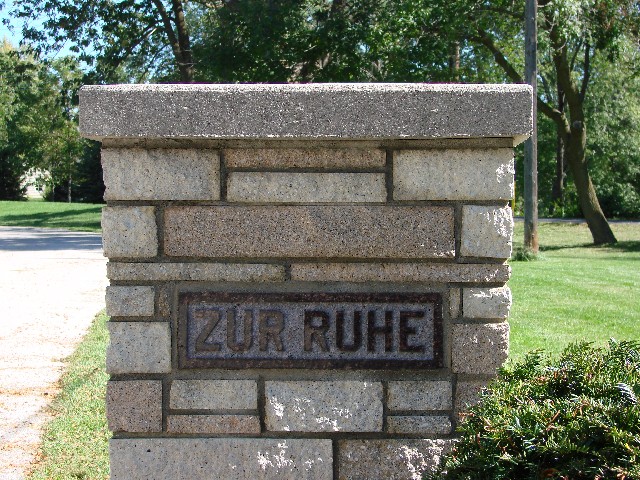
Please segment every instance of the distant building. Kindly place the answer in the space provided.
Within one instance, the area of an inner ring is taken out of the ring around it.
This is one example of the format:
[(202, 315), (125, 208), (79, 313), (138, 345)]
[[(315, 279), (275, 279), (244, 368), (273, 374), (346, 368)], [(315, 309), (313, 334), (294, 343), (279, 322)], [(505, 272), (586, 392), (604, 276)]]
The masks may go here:
[(25, 178), (22, 183), (23, 186), (26, 186), (26, 194), (27, 198), (43, 198), (44, 190), (44, 177), (48, 174), (39, 170), (35, 169), (36, 170), (30, 170)]

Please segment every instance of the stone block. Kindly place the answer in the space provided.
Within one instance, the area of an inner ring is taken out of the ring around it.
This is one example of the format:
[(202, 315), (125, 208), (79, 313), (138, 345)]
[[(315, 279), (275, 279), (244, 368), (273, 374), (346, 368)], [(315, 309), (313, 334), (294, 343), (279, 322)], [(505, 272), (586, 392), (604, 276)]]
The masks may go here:
[(496, 371), (507, 359), (509, 347), (509, 325), (505, 323), (491, 324), (461, 324), (453, 325), (452, 334), (452, 369), (453, 373), (488, 374), (494, 375)]
[(510, 265), (504, 264), (464, 264), (442, 263), (427, 264), (421, 263), (353, 263), (294, 263), (291, 267), (291, 279), (297, 281), (305, 281), (336, 282), (340, 281), (351, 282), (423, 282), (446, 283), (453, 282), (476, 283), (484, 283), (488, 282), (503, 283), (509, 279), (511, 271)]
[(451, 288), (449, 294), (449, 309), (450, 316), (453, 320), (458, 317), (460, 313), (461, 289), (459, 288)]
[(199, 480), (222, 479), (245, 480), (331, 480), (333, 472), (332, 441), (327, 439), (287, 439), (241, 438), (133, 438), (131, 439), (110, 439), (110, 468), (111, 480), (176, 480), (180, 479)]
[(388, 432), (394, 434), (403, 435), (401, 434), (424, 435), (449, 435), (452, 431), (452, 424), (449, 416), (440, 415), (436, 416), (391, 416), (387, 417)]
[(254, 410), (258, 408), (257, 401), (257, 385), (255, 380), (174, 380), (171, 385), (170, 394), (170, 408), (175, 409), (226, 410), (238, 410), (247, 409)]
[(228, 149), (224, 151), (225, 160), (227, 168), (241, 168), (259, 170), (305, 168), (330, 169), (380, 169), (385, 167), (386, 161), (386, 153), (383, 149), (361, 148), (262, 148), (253, 149)]
[(137, 286), (133, 287), (127, 286), (108, 286), (106, 290), (106, 313), (110, 316), (154, 316), (154, 287), (148, 286)]
[(509, 200), (513, 198), (515, 173), (512, 149), (462, 150), (399, 150), (394, 153), (393, 168), (393, 196), (395, 200)]
[(451, 258), (455, 255), (453, 211), (452, 207), (414, 206), (399, 207), (379, 206), (324, 206), (248, 206), (168, 207), (165, 211), (165, 253), (170, 256), (233, 258), (241, 257), (274, 258), (297, 258), (320, 257), (347, 258)]
[(512, 213), (509, 207), (463, 206), (462, 213), (461, 246), (460, 251), (462, 256), (477, 257), (484, 257), (505, 259), (510, 257), (512, 249), (513, 221)]
[(174, 280), (220, 282), (261, 282), (284, 281), (285, 277), (284, 267), (279, 265), (263, 264), (204, 263), (142, 263), (108, 262), (107, 267), (107, 277), (112, 280), (143, 281), (170, 281)]
[(166, 373), (171, 371), (171, 336), (168, 322), (109, 322), (107, 326), (110, 333), (110, 341), (107, 351), (106, 365), (107, 373), (114, 374), (139, 373)]
[(220, 162), (218, 152), (214, 150), (198, 149), (134, 149), (104, 148), (102, 152), (103, 177), (106, 189), (104, 196), (105, 200), (218, 200), (220, 196)]
[(167, 432), (177, 434), (260, 434), (260, 424), (258, 416), (246, 415), (168, 415), (167, 420)]
[(372, 478), (390, 480), (421, 480), (424, 475), (438, 466), (441, 457), (451, 449), (452, 444), (451, 440), (405, 439), (385, 439), (383, 440), (340, 440), (338, 444), (339, 480), (371, 480)]
[(486, 387), (489, 382), (486, 380), (459, 380), (457, 383), (454, 407), (454, 411), (457, 417), (458, 421), (461, 421), (464, 412), (470, 407), (477, 404), (479, 402), (482, 389)]
[(140, 207), (104, 207), (102, 213), (103, 250), (106, 257), (153, 257), (157, 255), (158, 247), (157, 232), (155, 214), (155, 208), (150, 206)]
[(159, 288), (158, 303), (158, 315), (162, 317), (171, 317), (171, 307), (173, 294), (173, 290), (172, 286), (164, 284)]
[(314, 432), (367, 432), (382, 431), (383, 406), (382, 385), (376, 382), (344, 381), (293, 381), (285, 382), (271, 381), (266, 383), (266, 426), (268, 431)]
[(231, 202), (252, 203), (343, 203), (386, 202), (385, 174), (381, 173), (294, 173), (272, 172), (231, 172), (228, 177), (227, 199)]
[(497, 318), (504, 319), (508, 318), (512, 301), (511, 291), (507, 286), (496, 288), (463, 288), (463, 313), (466, 318)]
[(450, 381), (438, 381), (391, 381), (388, 385), (388, 394), (387, 405), (390, 410), (412, 411), (435, 410), (450, 410), (452, 407), (452, 386)]
[(84, 136), (97, 140), (106, 138), (187, 139), (321, 139), (332, 141), (339, 139), (361, 140), (501, 137), (514, 139), (514, 143), (520, 142), (530, 134), (532, 126), (532, 92), (530, 86), (513, 84), (485, 85), (350, 83), (310, 84), (248, 84), (130, 85), (84, 86), (80, 91), (80, 130)]
[(129, 432), (133, 433), (150, 432), (162, 432), (162, 382), (154, 380), (136, 380), (134, 381), (111, 381), (107, 382), (106, 399), (106, 412), (109, 430), (113, 432)]

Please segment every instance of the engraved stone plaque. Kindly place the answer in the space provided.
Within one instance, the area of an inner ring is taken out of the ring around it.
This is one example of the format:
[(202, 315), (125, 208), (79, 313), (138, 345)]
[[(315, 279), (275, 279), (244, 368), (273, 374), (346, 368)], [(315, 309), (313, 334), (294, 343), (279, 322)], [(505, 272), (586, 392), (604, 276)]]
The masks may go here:
[(367, 369), (442, 368), (442, 301), (440, 293), (284, 293), (180, 292), (179, 297), (178, 340), (178, 359), (180, 368), (326, 368)]

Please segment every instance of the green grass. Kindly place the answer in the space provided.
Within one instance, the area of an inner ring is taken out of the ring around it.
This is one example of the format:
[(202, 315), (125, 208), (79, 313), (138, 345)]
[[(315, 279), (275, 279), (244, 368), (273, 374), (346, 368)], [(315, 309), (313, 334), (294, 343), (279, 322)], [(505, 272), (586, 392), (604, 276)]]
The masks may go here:
[[(539, 260), (511, 262), (513, 272), (509, 283), (514, 298), (510, 321), (511, 325), (511, 358), (522, 358), (527, 351), (541, 349), (557, 354), (570, 343), (582, 340), (604, 345), (609, 338), (620, 340), (640, 338), (638, 326), (640, 319), (640, 224), (614, 223), (612, 227), (619, 241), (617, 245), (597, 247), (589, 244), (591, 237), (585, 224), (541, 223), (539, 227), (540, 255)], [(523, 224), (518, 223), (514, 234), (515, 246), (522, 246)]]
[(0, 226), (15, 226), (57, 228), (79, 231), (100, 232), (101, 227), (100, 220), (102, 205), (93, 204), (70, 203), (35, 201), (0, 201)]
[(105, 414), (105, 390), (108, 377), (105, 371), (105, 353), (108, 340), (108, 335), (105, 323), (107, 318), (103, 311), (95, 319), (89, 331), (75, 352), (67, 361), (67, 370), (61, 380), (62, 389), (49, 408), (55, 417), (46, 427), (37, 465), (28, 477), (28, 480), (104, 480), (108, 478), (108, 454), (107, 441), (110, 436), (107, 428)]

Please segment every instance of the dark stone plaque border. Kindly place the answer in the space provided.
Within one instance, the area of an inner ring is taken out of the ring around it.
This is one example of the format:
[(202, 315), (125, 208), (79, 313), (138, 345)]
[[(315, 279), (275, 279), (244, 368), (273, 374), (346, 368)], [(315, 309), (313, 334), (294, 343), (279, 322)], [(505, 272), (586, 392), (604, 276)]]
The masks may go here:
[[(261, 293), (253, 292), (241, 292), (185, 291), (178, 294), (177, 348), (178, 368), (183, 369), (213, 368), (232, 369), (248, 369), (253, 368), (276, 369), (280, 368), (289, 369), (383, 369), (401, 370), (406, 369), (436, 369), (443, 368), (443, 342), (442, 295), (438, 293), (304, 293), (278, 292)], [(289, 359), (193, 359), (187, 357), (187, 305), (193, 301), (212, 302), (234, 302), (238, 301), (255, 302), (259, 301), (280, 302), (360, 302), (383, 303), (432, 303), (434, 311), (433, 324), (433, 360), (355, 360), (315, 359), (311, 360)]]

